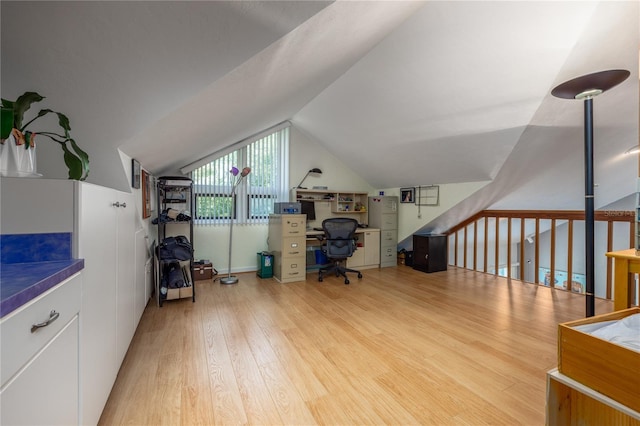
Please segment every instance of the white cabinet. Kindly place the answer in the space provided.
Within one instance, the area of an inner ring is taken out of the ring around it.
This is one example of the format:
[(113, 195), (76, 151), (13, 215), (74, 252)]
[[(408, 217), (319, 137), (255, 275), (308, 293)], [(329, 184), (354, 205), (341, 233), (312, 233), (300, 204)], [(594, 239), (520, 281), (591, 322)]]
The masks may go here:
[[(37, 298), (2, 319), (0, 323), (0, 333), (2, 337), (2, 386), (0, 390), (0, 425), (79, 425), (79, 316), (82, 285), (82, 274), (77, 274)], [(31, 331), (33, 325), (49, 321), (49, 325)]]
[[(135, 195), (83, 182), (65, 180), (4, 178), (0, 179), (2, 197), (13, 201), (2, 205), (1, 226), (4, 233), (28, 234), (33, 233), (73, 233), (73, 258), (84, 258), (83, 287), (77, 294), (81, 320), (72, 323), (62, 310), (54, 325), (71, 324), (60, 337), (60, 343), (53, 344), (53, 326), (34, 333), (40, 340), (46, 335), (47, 345), (29, 335), (21, 340), (9, 333), (6, 325), (14, 321), (14, 312), (2, 319), (2, 337), (0, 369), (2, 373), (3, 409), (11, 399), (3, 395), (10, 388), (4, 383), (18, 371), (17, 361), (29, 359), (36, 372), (42, 362), (52, 370), (46, 374), (38, 372), (37, 376), (58, 378), (57, 374), (63, 374), (64, 380), (59, 379), (53, 400), (56, 406), (67, 406), (55, 397), (68, 398), (64, 393), (69, 383), (79, 383), (80, 410), (76, 409), (76, 421), (65, 421), (66, 424), (97, 424), (149, 296), (145, 268), (148, 251), (144, 231), (136, 233), (137, 213)], [(29, 391), (29, 395), (39, 395), (52, 389), (27, 389), (32, 383), (26, 371), (20, 380), (12, 380), (10, 396)], [(79, 362), (79, 373), (72, 374), (49, 363), (49, 359), (58, 359), (61, 348), (69, 362)], [(79, 344), (69, 345), (68, 334), (79, 336)], [(30, 423), (51, 424), (54, 420), (41, 421), (25, 416)], [(3, 410), (2, 425), (12, 412)], [(28, 398), (34, 417), (40, 414), (33, 409), (33, 398)], [(21, 353), (7, 353), (13, 348), (20, 348)], [(65, 293), (64, 285), (55, 294)], [(74, 348), (73, 353), (66, 353), (67, 347)], [(46, 311), (36, 315), (41, 320)], [(70, 402), (75, 394), (69, 393)]]
[(85, 283), (82, 299), (81, 362), (82, 424), (97, 424), (114, 382), (120, 365), (128, 348), (136, 326), (134, 315), (134, 288), (135, 278), (133, 270), (134, 258), (135, 210), (132, 194), (79, 181), (77, 197), (78, 214), (76, 236), (77, 257), (85, 259), (84, 279)]
[(116, 226), (117, 230), (116, 249), (117, 264), (116, 311), (116, 352), (118, 369), (124, 359), (138, 322), (135, 317), (136, 308), (135, 303), (136, 284), (135, 271), (135, 255), (134, 251), (135, 243), (135, 212), (133, 194), (117, 192), (117, 199), (122, 203), (126, 203), (127, 207), (116, 208)]
[(364, 248), (365, 246), (364, 265), (367, 266), (378, 266), (380, 262), (380, 231), (376, 230), (369, 230), (364, 232)]
[(356, 233), (357, 242), (356, 243), (357, 248), (354, 252), (352, 256), (347, 259), (347, 267), (349, 268), (362, 269), (378, 267), (380, 262), (380, 231), (376, 229), (371, 229)]

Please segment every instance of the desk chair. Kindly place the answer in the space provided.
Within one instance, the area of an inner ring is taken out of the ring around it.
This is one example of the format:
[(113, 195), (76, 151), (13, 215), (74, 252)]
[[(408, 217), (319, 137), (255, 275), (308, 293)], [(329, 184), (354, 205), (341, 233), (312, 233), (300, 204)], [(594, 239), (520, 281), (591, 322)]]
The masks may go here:
[(319, 270), (318, 281), (323, 282), (323, 274), (333, 273), (337, 276), (343, 276), (345, 280), (345, 284), (349, 284), (349, 280), (345, 272), (357, 273), (358, 278), (362, 278), (362, 274), (358, 271), (344, 267), (340, 263), (351, 257), (356, 248), (355, 239), (355, 232), (358, 226), (357, 220), (350, 218), (330, 218), (323, 220), (322, 225), (325, 243), (322, 248), (322, 250), (333, 264)]

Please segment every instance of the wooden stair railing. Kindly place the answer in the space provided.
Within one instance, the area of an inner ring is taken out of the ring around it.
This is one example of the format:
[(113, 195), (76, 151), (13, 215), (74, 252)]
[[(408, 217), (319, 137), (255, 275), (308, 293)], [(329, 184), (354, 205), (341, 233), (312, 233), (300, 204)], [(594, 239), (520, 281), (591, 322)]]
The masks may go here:
[[(517, 257), (512, 253), (513, 235), (512, 222), (515, 218), (520, 220), (519, 242), (523, 242), (526, 238), (525, 228), (526, 220), (534, 221), (535, 225), (534, 237), (534, 283), (538, 282), (537, 276), (540, 263), (540, 255), (539, 238), (541, 231), (540, 220), (550, 220), (549, 234), (550, 244), (550, 263), (549, 267), (551, 277), (555, 277), (556, 271), (555, 257), (557, 253), (566, 253), (567, 259), (567, 276), (570, 281), (573, 273), (573, 234), (575, 221), (584, 221), (584, 211), (538, 210), (484, 210), (455, 226), (446, 232), (453, 247), (454, 258), (450, 264), (470, 269), (467, 256), (469, 240), (468, 236), (469, 228), (473, 225), (473, 270), (489, 273), (488, 257), (489, 249), (489, 219), (495, 219), (494, 252), (494, 261), (493, 274), (498, 275), (500, 254), (501, 238), (506, 239), (506, 276), (524, 281), (524, 268), (521, 261), (525, 258), (525, 248), (523, 243), (519, 244), (519, 251)], [(629, 223), (629, 236), (628, 247), (634, 247), (634, 223), (635, 215), (633, 211), (609, 211), (595, 211), (595, 222), (607, 222), (607, 252), (613, 251), (613, 245), (614, 223), (618, 222)], [(567, 247), (556, 247), (556, 231), (559, 221), (567, 221)], [(484, 221), (483, 262), (482, 268), (478, 268), (478, 225), (479, 221)], [(612, 275), (613, 266), (611, 258), (606, 258), (607, 267), (606, 298), (611, 300), (612, 294)], [(519, 277), (512, 277), (511, 274), (514, 256), (520, 260)], [(461, 266), (458, 258), (460, 239), (462, 239), (463, 257)], [(505, 237), (500, 232), (500, 222), (507, 220)], [(570, 285), (566, 290), (571, 291)]]

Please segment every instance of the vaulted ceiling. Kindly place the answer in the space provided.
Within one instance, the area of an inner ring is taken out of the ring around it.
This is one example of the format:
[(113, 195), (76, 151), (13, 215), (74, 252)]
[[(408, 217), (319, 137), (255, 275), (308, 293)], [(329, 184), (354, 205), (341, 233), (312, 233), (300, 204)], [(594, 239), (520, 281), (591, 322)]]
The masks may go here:
[[(549, 93), (557, 84), (580, 75), (607, 69), (629, 69), (631, 78), (595, 99), (597, 208), (629, 199), (636, 187), (637, 158), (621, 154), (638, 141), (638, 97), (639, 7), (636, 1), (609, 2), (369, 1), (315, 2), (311, 1), (213, 2), (168, 1), (112, 2), (2, 1), (1, 6), (1, 97), (12, 99), (30, 89), (47, 96), (47, 107), (65, 112), (71, 118), (74, 136), (93, 158), (90, 181), (123, 189), (129, 187), (122, 173), (113, 173), (120, 163), (117, 147), (156, 174), (175, 173), (179, 168), (287, 119), (337, 157), (349, 158), (349, 166), (375, 188), (466, 182), (492, 181), (460, 209), (461, 219), (478, 208), (528, 208), (578, 209), (583, 206), (583, 103), (554, 98)], [(39, 156), (60, 155), (54, 148), (40, 144)]]

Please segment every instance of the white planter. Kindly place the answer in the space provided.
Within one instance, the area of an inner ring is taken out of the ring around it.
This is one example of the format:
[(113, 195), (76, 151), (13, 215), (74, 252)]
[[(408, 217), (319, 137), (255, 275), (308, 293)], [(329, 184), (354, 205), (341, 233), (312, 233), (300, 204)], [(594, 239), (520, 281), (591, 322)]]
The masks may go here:
[(12, 133), (5, 141), (4, 144), (0, 144), (0, 175), (8, 177), (37, 177), (42, 176), (37, 173), (36, 154), (35, 145), (26, 149), (26, 145), (17, 145), (15, 137)]

